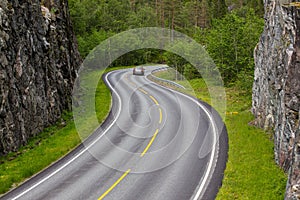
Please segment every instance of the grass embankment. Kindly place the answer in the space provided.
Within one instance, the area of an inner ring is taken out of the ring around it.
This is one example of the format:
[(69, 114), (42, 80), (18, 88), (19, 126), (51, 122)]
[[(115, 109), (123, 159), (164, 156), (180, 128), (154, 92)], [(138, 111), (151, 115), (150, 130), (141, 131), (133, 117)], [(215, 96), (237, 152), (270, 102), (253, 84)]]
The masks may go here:
[[(28, 178), (45, 168), (65, 155), (79, 144), (82, 142), (76, 130), (74, 122), (72, 118), (72, 112), (65, 112), (62, 118), (58, 121), (56, 125), (47, 128), (37, 136), (31, 139), (27, 145), (19, 149), (19, 151), (0, 158), (0, 194), (7, 192), (11, 188), (16, 186)], [(95, 104), (97, 116), (99, 123), (103, 121), (109, 112), (111, 101), (111, 97), (109, 89), (105, 85), (100, 79), (95, 96), (96, 103)], [(89, 74), (86, 78), (90, 78), (93, 80), (103, 73), (99, 70)], [(87, 124), (87, 130), (93, 131), (96, 127), (91, 126), (88, 122)], [(108, 71), (114, 70), (119, 68), (113, 68)]]
[[(249, 200), (280, 200), (284, 198), (285, 187), (286, 183), (286, 176), (282, 170), (274, 163), (273, 141), (271, 139), (271, 135), (258, 128), (248, 125), (254, 118), (250, 111), (251, 105), (251, 96), (246, 92), (234, 87), (230, 88), (225, 88), (227, 100), (227, 114), (225, 119), (225, 123), (227, 127), (229, 140), (229, 146), (228, 161), (222, 186), (217, 197), (218, 200), (230, 200), (234, 199)], [(194, 79), (189, 82), (197, 97), (206, 101), (209, 100), (209, 94), (205, 82), (201, 79)], [(156, 76), (167, 79), (174, 80), (174, 75), (172, 72), (165, 71), (156, 73)], [(186, 82), (183, 81), (177, 81), (185, 86)]]

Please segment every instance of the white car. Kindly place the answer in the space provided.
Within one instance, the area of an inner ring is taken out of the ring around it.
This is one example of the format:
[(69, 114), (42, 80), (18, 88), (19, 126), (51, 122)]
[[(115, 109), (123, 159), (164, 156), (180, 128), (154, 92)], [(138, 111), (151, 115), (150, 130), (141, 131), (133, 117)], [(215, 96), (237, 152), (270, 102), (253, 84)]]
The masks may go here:
[(136, 67), (134, 68), (133, 69), (133, 75), (142, 75), (143, 77), (145, 70), (143, 67)]

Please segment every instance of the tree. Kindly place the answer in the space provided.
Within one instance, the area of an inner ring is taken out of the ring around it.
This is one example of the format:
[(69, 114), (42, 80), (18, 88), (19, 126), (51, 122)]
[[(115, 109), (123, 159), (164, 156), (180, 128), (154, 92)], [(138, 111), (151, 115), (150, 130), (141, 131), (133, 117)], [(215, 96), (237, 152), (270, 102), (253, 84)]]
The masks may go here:
[(225, 16), (223, 19), (215, 20), (212, 28), (209, 32), (207, 37), (208, 41), (207, 49), (214, 60), (220, 71), (224, 79), (225, 83), (228, 83), (236, 81), (239, 73), (253, 73), (254, 66), (253, 57), (253, 52), (254, 48), (263, 29), (263, 20), (256, 16), (253, 9), (247, 9), (243, 11), (247, 12), (245, 16), (238, 15), (238, 12), (234, 12)]
[(69, 0), (70, 15), (71, 15), (74, 30), (77, 36), (78, 35), (83, 35), (86, 31), (86, 25), (87, 17), (85, 8), (82, 5), (81, 1), (79, 0)]
[[(225, 0), (180, 0), (73, 0), (69, 0), (70, 10), (75, 32), (78, 38), (79, 48), (82, 56), (85, 57), (97, 45), (104, 40), (115, 34), (129, 29), (143, 27), (151, 27), (156, 26), (171, 29), (171, 41), (174, 41), (174, 29), (188, 35), (198, 41), (201, 45), (205, 46), (214, 60), (226, 83), (230, 83), (236, 81), (241, 75), (250, 76), (253, 72), (253, 49), (257, 42), (263, 26), (263, 20), (257, 15), (263, 8), (262, 0)], [(196, 74), (191, 67), (182, 57), (169, 53), (162, 54), (163, 50), (143, 49), (137, 51), (131, 52), (120, 58), (113, 63), (116, 65), (134, 65), (138, 63), (149, 62), (164, 61), (191, 78)], [(197, 67), (205, 70), (200, 73), (211, 73), (210, 60), (207, 58), (201, 58), (201, 63), (196, 63)], [(187, 53), (193, 56), (194, 52), (184, 45), (180, 44), (178, 49), (184, 51), (177, 54), (183, 55)], [(132, 41), (128, 40), (119, 40), (119, 46), (125, 46)], [(229, 13), (226, 4), (229, 5), (235, 5)], [(249, 6), (258, 6), (254, 9), (249, 9)], [(108, 54), (108, 59), (112, 57), (113, 51), (110, 56)], [(157, 37), (152, 39), (157, 42)], [(161, 48), (165, 45), (162, 41)]]
[(201, 76), (197, 69), (189, 63), (188, 63), (184, 65), (184, 70), (183, 74), (185, 78), (185, 79), (189, 80), (197, 78), (201, 78)]

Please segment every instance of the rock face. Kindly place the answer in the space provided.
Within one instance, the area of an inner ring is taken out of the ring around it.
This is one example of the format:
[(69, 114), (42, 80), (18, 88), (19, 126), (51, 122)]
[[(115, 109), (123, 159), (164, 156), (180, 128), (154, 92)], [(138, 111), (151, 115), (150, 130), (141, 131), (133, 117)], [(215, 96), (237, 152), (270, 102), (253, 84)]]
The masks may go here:
[(37, 134), (46, 127), (56, 122), (61, 115), (63, 110), (71, 108), (71, 94), (74, 80), (76, 77), (76, 70), (81, 62), (72, 28), (70, 22), (67, 0), (1, 0), (0, 3), (0, 155), (16, 150), (22, 145), (26, 144), (29, 138)]
[[(274, 130), (274, 139), (275, 147), (274, 149), (276, 162), (287, 172), (289, 177), (285, 199), (300, 199), (300, 129), (299, 125), (300, 91), (300, 9), (292, 3), (282, 0), (265, 0), (265, 29), (262, 35), (259, 43), (255, 50), (255, 78), (253, 88), (253, 104), (252, 110), (256, 118), (257, 125), (266, 129)], [(285, 3), (290, 3), (288, 7)]]

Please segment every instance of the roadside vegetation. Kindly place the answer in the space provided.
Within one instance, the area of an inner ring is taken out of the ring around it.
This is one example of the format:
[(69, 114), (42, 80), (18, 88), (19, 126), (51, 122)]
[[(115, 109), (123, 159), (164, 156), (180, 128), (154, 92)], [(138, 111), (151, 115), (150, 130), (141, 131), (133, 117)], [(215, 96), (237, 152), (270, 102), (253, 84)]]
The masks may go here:
[[(10, 189), (17, 186), (24, 181), (45, 168), (65, 155), (82, 142), (76, 130), (73, 118), (72, 112), (66, 110), (61, 119), (54, 125), (45, 129), (45, 130), (35, 137), (31, 139), (27, 145), (19, 149), (19, 151), (11, 153), (3, 157), (0, 157), (0, 195), (6, 192)], [(100, 79), (95, 96), (96, 115), (100, 124), (106, 117), (109, 111), (111, 102), (111, 97), (109, 89), (105, 86), (104, 82)], [(89, 74), (90, 78), (99, 76), (104, 71), (95, 71)], [(86, 123), (86, 129), (92, 132), (96, 127), (92, 126), (88, 123)], [(113, 68), (106, 71), (116, 70), (123, 67)]]
[[(233, 86), (231, 87), (226, 87), (227, 110), (225, 119), (225, 123), (228, 131), (229, 143), (229, 150), (227, 166), (225, 172), (222, 186), (217, 197), (218, 200), (233, 200), (231, 199), (256, 200), (266, 199), (271, 200), (279, 200), (284, 199), (285, 189), (287, 178), (284, 172), (275, 163), (273, 150), (274, 146), (271, 133), (267, 133), (260, 129), (250, 125), (254, 118), (250, 111), (251, 105), (251, 96), (249, 91), (245, 91), (238, 87)], [(186, 81), (176, 81), (174, 70), (154, 73), (156, 76), (176, 82), (185, 86), (191, 85), (187, 92), (191, 94), (190, 88), (198, 98), (208, 102), (210, 101), (210, 96), (204, 80), (199, 78)]]
[[(237, 0), (167, 0), (137, 0), (133, 1), (125, 0), (112, 0), (108, 1), (100, 0), (69, 0), (70, 14), (78, 41), (80, 54), (84, 57), (90, 53), (92, 49), (106, 39), (119, 33), (133, 28), (154, 27), (169, 28), (167, 29), (178, 31), (190, 37), (203, 46), (215, 63), (223, 78), (224, 82), (227, 86), (235, 83), (242, 79), (241, 87), (251, 87), (253, 78), (253, 72), (254, 66), (253, 51), (263, 30), (263, 26), (264, 22), (263, 17), (264, 9), (262, 0), (249, 0), (245, 1)], [(139, 65), (147, 63), (166, 63), (170, 66), (176, 69), (187, 78), (192, 79), (198, 76), (186, 60), (175, 54), (157, 49), (152, 49), (142, 49), (130, 52), (122, 56), (113, 62), (112, 66), (118, 66)], [(122, 44), (131, 43), (131, 38), (123, 38)]]

